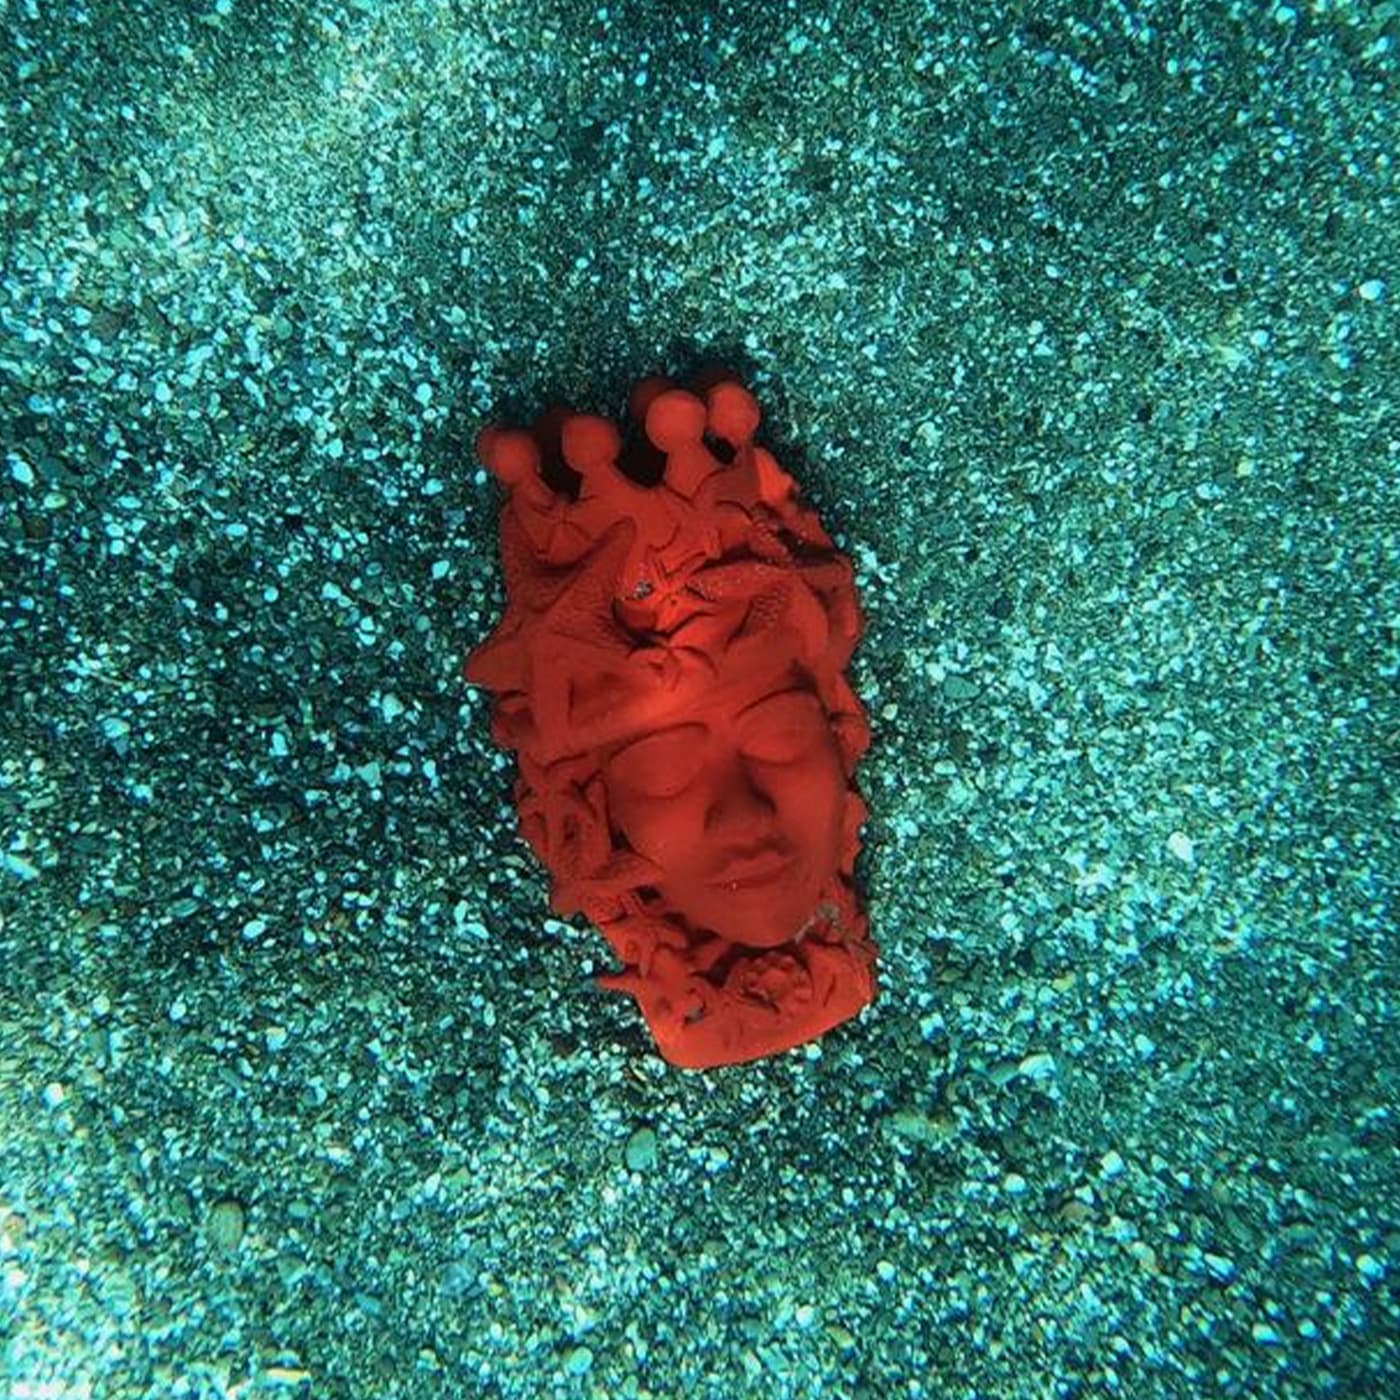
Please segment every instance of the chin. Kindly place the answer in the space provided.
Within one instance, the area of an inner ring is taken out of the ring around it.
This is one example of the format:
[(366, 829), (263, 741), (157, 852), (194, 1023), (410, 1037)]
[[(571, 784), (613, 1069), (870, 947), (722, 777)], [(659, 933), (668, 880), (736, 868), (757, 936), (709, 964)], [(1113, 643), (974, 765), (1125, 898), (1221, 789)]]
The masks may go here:
[(777, 947), (792, 941), (811, 918), (818, 901), (818, 891), (795, 895), (788, 889), (779, 894), (758, 891), (731, 898), (715, 910), (714, 929), (728, 940), (745, 946), (765, 948)]

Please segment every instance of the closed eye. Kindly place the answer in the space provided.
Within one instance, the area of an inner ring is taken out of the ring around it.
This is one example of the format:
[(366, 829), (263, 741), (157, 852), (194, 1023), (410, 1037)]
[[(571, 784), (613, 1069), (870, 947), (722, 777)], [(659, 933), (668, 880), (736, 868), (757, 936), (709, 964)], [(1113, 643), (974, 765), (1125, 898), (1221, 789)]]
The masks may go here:
[(769, 697), (746, 710), (740, 717), (740, 742), (743, 755), (759, 762), (778, 764), (795, 764), (828, 739), (829, 725), (822, 707), (814, 694), (802, 691), (788, 691)]
[(632, 794), (659, 799), (677, 796), (693, 783), (703, 766), (708, 732), (704, 725), (694, 724), (678, 726), (636, 741), (614, 755), (608, 766), (609, 782)]

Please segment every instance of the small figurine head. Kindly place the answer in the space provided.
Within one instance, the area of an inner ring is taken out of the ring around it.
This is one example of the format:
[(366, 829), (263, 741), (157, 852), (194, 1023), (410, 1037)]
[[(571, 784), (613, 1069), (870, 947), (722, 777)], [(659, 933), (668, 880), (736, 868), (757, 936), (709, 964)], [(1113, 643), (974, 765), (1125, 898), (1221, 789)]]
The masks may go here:
[(652, 379), (634, 389), (630, 411), (645, 432), (628, 440), (607, 419), (557, 412), (541, 416), (530, 432), (489, 428), (479, 442), (480, 457), (509, 491), (500, 529), (509, 601), (501, 625), (467, 662), (467, 678), (495, 692), (494, 737), (520, 756), (517, 796), (525, 836), (552, 873), (555, 909), (586, 912), (603, 930), (625, 969), (604, 982), (635, 995), (664, 1054), (678, 1064), (704, 1066), (754, 1058), (807, 1040), (850, 1016), (873, 995), (873, 950), (851, 884), (863, 807), (850, 780), (869, 738), (864, 714), (843, 675), (860, 628), (850, 569), (770, 453), (753, 443), (760, 412), (750, 393), (730, 378), (720, 378), (686, 391)]

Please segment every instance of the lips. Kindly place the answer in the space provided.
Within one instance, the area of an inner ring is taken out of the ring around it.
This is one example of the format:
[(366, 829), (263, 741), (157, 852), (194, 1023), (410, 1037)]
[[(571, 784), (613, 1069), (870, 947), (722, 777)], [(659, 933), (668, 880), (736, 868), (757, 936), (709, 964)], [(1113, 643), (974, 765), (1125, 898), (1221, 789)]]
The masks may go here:
[(722, 863), (715, 873), (706, 881), (709, 885), (730, 890), (763, 884), (784, 876), (793, 864), (793, 855), (782, 850), (770, 847), (758, 851), (736, 853)]

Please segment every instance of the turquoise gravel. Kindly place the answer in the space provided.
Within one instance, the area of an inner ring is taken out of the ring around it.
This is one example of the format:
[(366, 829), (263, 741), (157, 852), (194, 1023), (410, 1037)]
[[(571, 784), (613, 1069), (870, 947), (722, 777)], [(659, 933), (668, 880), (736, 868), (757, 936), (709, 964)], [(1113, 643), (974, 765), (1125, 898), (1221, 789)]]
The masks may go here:
[[(1400, 8), (1391, 3), (664, 3), (3, 0), (0, 23), (0, 1388), (9, 1397), (645, 1397), (984, 1400), (1379, 1397), (1400, 1393), (1400, 1040), (1397, 1029), (1400, 742)], [(593, 990), (602, 941), (547, 916), (545, 880), (515, 833), (508, 770), (458, 667), (500, 612), (493, 489), (470, 455), (478, 428), (556, 399), (610, 411), (638, 375), (720, 360), (740, 371), (766, 404), (770, 438), (857, 564), (868, 626), (854, 679), (875, 723), (862, 868), (883, 979), (875, 1006), (812, 1049), (703, 1076), (666, 1069), (628, 1000)]]

